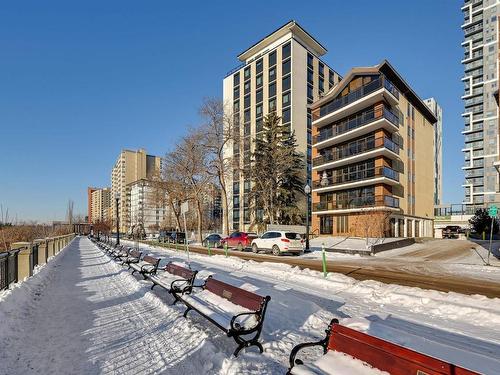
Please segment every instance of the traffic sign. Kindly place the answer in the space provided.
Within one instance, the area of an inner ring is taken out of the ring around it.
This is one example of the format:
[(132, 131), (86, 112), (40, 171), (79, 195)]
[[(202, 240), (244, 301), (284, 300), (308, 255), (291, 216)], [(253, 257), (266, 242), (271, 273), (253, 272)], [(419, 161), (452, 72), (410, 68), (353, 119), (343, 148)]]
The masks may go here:
[(490, 217), (496, 217), (498, 212), (498, 209), (496, 205), (493, 205), (489, 207), (488, 213)]

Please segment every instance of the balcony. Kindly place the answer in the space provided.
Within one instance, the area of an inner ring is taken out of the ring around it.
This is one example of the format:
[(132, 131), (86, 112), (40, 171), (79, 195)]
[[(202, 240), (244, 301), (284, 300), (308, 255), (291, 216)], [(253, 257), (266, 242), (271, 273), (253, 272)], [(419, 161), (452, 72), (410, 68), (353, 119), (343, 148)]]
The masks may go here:
[(393, 132), (398, 130), (400, 120), (398, 115), (384, 107), (382, 111), (381, 109), (376, 110), (372, 109), (353, 117), (340, 122), (331, 127), (327, 128), (321, 129), (319, 134), (313, 138), (313, 143), (315, 147), (322, 148), (341, 142), (348, 139), (366, 134), (378, 129), (383, 128)]
[(346, 95), (321, 106), (319, 114), (313, 114), (313, 125), (318, 126), (322, 126), (349, 115), (357, 112), (365, 108), (373, 105), (385, 99), (392, 105), (397, 105), (399, 102), (399, 92), (393, 84), (383, 76), (382, 76), (369, 83)]
[(400, 148), (400, 146), (386, 136), (373, 139), (363, 139), (352, 145), (347, 145), (341, 148), (333, 150), (333, 152), (317, 157), (313, 159), (313, 169), (320, 171), (326, 169), (328, 169), (380, 156), (386, 156), (393, 159), (398, 157)]
[(380, 207), (386, 207), (394, 209), (399, 209), (399, 199), (395, 197), (387, 195), (377, 195), (375, 196), (370, 196), (364, 197), (354, 198), (350, 200), (326, 202), (321, 202), (313, 204), (313, 212), (318, 213), (331, 211), (350, 210), (355, 211), (353, 210)]
[(391, 168), (385, 166), (383, 167), (378, 167), (350, 173), (340, 174), (330, 177), (325, 177), (313, 182), (313, 188), (318, 192), (323, 192), (341, 190), (345, 189), (371, 185), (378, 183), (384, 183), (390, 185), (399, 185), (399, 172)]

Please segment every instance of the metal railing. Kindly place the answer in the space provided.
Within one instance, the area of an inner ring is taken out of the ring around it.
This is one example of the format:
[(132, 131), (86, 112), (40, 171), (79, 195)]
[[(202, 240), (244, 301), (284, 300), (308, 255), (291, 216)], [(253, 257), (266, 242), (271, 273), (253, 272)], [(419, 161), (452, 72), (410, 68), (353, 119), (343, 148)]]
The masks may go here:
[(335, 185), (376, 178), (379, 177), (386, 177), (395, 181), (399, 181), (399, 172), (391, 168), (385, 166), (383, 167), (379, 167), (353, 172), (348, 173), (338, 174), (332, 177), (322, 178), (319, 180), (313, 182), (313, 187), (317, 189), (319, 188), (330, 187)]
[(334, 201), (326, 202), (321, 202), (313, 204), (313, 211), (326, 211), (330, 210), (351, 209), (355, 208), (376, 207), (382, 207), (399, 208), (399, 198), (387, 195), (377, 195), (373, 196), (370, 196), (354, 198), (349, 200)]
[(18, 282), (18, 254), (20, 250), (17, 249), (9, 251), (0, 253), (0, 290), (9, 289), (10, 284)]
[(313, 166), (318, 166), (327, 163), (332, 162), (367, 152), (373, 150), (381, 148), (385, 148), (399, 155), (399, 146), (386, 136), (372, 139), (363, 139), (354, 144), (350, 144), (336, 149), (331, 152), (313, 159)]
[(399, 116), (388, 109), (384, 107), (383, 110), (376, 110), (372, 109), (346, 119), (335, 124), (330, 127), (322, 129), (319, 134), (313, 137), (313, 143), (317, 143), (347, 132), (375, 121), (385, 118), (398, 128), (399, 126)]
[(367, 84), (362, 86), (346, 95), (336, 99), (320, 107), (319, 116), (313, 116), (313, 120), (322, 117), (356, 101), (379, 89), (383, 87), (387, 89), (393, 95), (397, 98), (399, 98), (399, 92), (393, 84), (385, 76), (381, 75), (376, 79)]

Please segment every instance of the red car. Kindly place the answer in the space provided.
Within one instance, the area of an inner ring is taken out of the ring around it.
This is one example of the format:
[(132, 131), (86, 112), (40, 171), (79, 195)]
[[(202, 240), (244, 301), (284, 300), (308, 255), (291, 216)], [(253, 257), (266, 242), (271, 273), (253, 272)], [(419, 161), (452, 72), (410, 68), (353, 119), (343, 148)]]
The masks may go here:
[(221, 244), (223, 245), (227, 243), (228, 248), (236, 248), (241, 251), (251, 247), (252, 240), (258, 237), (256, 233), (248, 232), (233, 232), (230, 236), (225, 238), (221, 240)]

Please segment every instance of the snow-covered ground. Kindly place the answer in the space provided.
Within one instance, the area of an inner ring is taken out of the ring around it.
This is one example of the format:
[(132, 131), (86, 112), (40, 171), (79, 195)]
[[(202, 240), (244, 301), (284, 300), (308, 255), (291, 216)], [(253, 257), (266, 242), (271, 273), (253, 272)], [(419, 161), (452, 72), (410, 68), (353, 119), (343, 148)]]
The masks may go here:
[[(190, 267), (199, 270), (198, 276), (201, 280), (209, 275), (237, 286), (271, 297), (261, 338), (265, 351), (261, 356), (252, 348), (235, 358), (230, 356), (235, 348), (235, 342), (195, 313), (191, 313), (188, 319), (182, 318), (183, 306), (168, 306), (173, 300), (161, 289), (150, 290), (150, 283), (134, 276), (106, 256), (85, 238), (78, 238), (35, 276), (24, 282), (13, 291), (0, 293), (0, 373), (11, 374), (73, 373), (136, 374), (156, 373), (175, 374), (283, 374), (287, 369), (289, 352), (296, 343), (315, 340), (324, 335), (324, 330), (332, 317), (338, 317), (342, 323), (485, 374), (497, 374), (500, 367), (500, 299), (489, 299), (483, 296), (467, 296), (378, 283), (373, 281), (358, 281), (343, 275), (331, 274), (325, 279), (317, 272), (295, 268), (283, 264), (259, 263), (221, 256), (190, 255)], [(159, 248), (142, 246), (147, 252), (164, 258), (163, 262), (172, 261), (187, 264), (186, 253)]]

